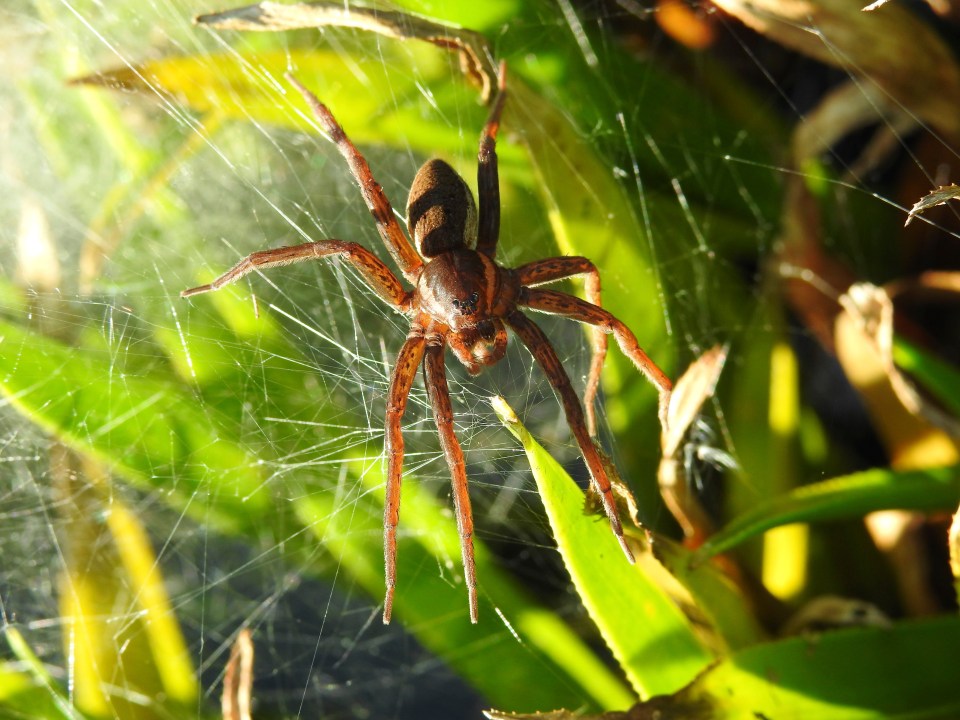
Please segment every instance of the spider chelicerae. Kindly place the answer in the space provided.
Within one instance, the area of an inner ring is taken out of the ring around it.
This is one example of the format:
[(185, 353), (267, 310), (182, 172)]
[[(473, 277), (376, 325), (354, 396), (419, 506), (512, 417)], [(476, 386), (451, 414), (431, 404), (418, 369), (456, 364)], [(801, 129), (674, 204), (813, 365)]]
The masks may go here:
[[(259, 269), (326, 257), (342, 257), (351, 263), (374, 294), (410, 319), (410, 330), (399, 352), (388, 391), (385, 428), (387, 471), (384, 526), (386, 592), (382, 621), (390, 622), (396, 581), (396, 542), (404, 445), (401, 423), (418, 367), (423, 365), (427, 390), (451, 478), (471, 620), (477, 623), (477, 588), (472, 537), (474, 528), (463, 454), (455, 433), (444, 359), (447, 347), (472, 375), (499, 361), (506, 352), (508, 326), (530, 351), (555, 389), (616, 537), (630, 562), (635, 561), (624, 537), (607, 473), (592, 439), (596, 433), (594, 406), (609, 333), (613, 334), (622, 350), (660, 391), (660, 422), (664, 422), (672, 382), (641, 348), (631, 330), (601, 306), (599, 273), (586, 257), (557, 257), (539, 260), (514, 268), (503, 268), (494, 261), (500, 226), (499, 180), (495, 144), (505, 100), (506, 65), (500, 64), (497, 96), (479, 141), (478, 164), (479, 213), (467, 183), (443, 159), (430, 159), (418, 170), (407, 199), (407, 227), (416, 247), (406, 238), (380, 185), (376, 182), (366, 161), (326, 106), (288, 72), (286, 79), (304, 96), (321, 126), (345, 158), (391, 256), (413, 289), (409, 291), (381, 259), (357, 243), (331, 239), (255, 252), (209, 284), (182, 291), (184, 297), (215, 290)], [(584, 396), (585, 413), (553, 346), (539, 327), (523, 312), (522, 308), (577, 320), (592, 326), (592, 359)], [(584, 278), (586, 300), (538, 286), (577, 276)]]

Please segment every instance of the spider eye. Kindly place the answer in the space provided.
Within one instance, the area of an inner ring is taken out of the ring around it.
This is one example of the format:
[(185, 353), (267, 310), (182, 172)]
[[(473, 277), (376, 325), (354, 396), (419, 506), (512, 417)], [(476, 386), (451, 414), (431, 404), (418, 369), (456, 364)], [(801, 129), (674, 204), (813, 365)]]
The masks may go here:
[(477, 292), (473, 292), (471, 296), (470, 297), (470, 302), (471, 304), (475, 304), (477, 303), (479, 299), (479, 295)]
[(452, 303), (454, 306), (454, 307), (459, 308), (460, 306), (460, 302), (458, 299), (454, 299), (453, 298)]

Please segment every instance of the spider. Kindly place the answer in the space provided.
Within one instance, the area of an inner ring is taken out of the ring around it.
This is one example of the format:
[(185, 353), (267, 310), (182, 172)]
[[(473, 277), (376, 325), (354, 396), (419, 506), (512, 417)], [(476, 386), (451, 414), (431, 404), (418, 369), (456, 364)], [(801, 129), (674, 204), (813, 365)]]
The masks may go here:
[[(390, 623), (396, 580), (396, 542), (404, 445), (401, 424), (418, 367), (423, 365), (426, 387), (451, 479), (471, 622), (478, 622), (477, 587), (472, 536), (474, 529), (463, 453), (455, 433), (444, 359), (446, 348), (474, 375), (499, 361), (506, 354), (508, 326), (530, 351), (558, 395), (571, 430), (602, 500), (611, 528), (629, 562), (635, 562), (617, 514), (610, 482), (594, 442), (596, 424), (593, 408), (607, 346), (607, 334), (613, 334), (622, 350), (660, 391), (660, 420), (663, 424), (672, 383), (640, 347), (632, 331), (601, 306), (599, 273), (587, 257), (557, 257), (539, 260), (512, 269), (495, 263), (500, 221), (499, 182), (495, 144), (506, 97), (506, 66), (500, 63), (497, 95), (479, 141), (478, 164), (479, 212), (466, 182), (443, 159), (430, 159), (417, 172), (407, 199), (407, 226), (414, 245), (406, 238), (380, 185), (375, 180), (366, 161), (329, 110), (289, 72), (284, 77), (305, 98), (317, 120), (348, 163), (388, 251), (413, 289), (407, 289), (385, 263), (358, 243), (331, 239), (254, 252), (209, 284), (182, 291), (183, 298), (218, 289), (256, 270), (318, 258), (341, 257), (351, 263), (374, 294), (410, 319), (410, 330), (398, 355), (389, 386), (385, 422), (386, 487), (384, 521), (385, 597), (382, 622)], [(592, 325), (592, 360), (585, 392), (586, 415), (557, 354), (542, 330), (523, 312), (522, 308), (577, 320)], [(538, 286), (577, 276), (584, 278), (586, 300)]]

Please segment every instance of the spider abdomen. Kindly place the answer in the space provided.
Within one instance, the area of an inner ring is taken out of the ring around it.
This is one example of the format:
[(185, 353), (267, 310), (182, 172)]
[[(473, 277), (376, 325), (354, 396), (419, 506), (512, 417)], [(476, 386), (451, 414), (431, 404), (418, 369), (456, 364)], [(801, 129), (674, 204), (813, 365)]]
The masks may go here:
[(436, 158), (425, 162), (415, 177), (407, 200), (407, 218), (408, 230), (423, 258), (433, 258), (446, 251), (475, 247), (477, 242), (477, 211), (472, 192), (459, 174), (446, 161)]

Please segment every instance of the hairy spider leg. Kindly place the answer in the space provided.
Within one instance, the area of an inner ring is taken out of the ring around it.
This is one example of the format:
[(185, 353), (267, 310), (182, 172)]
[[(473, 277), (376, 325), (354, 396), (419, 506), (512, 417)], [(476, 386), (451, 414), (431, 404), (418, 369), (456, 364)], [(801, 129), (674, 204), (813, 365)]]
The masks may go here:
[(383, 623), (388, 625), (391, 619), (396, 578), (396, 558), (397, 548), (396, 533), (399, 522), (399, 513), (404, 447), (401, 423), (407, 404), (411, 387), (424, 354), (425, 342), (422, 330), (415, 328), (411, 332), (398, 354), (388, 393), (385, 426), (385, 452), (388, 464), (384, 510), (384, 553), (386, 590), (383, 613)]
[(507, 94), (505, 85), (506, 81), (506, 63), (501, 61), (499, 69), (498, 93), (480, 138), (478, 154), (478, 186), (479, 214), (477, 244), (476, 250), (493, 259), (496, 252), (500, 226), (500, 203), (498, 169), (498, 161), (496, 151), (496, 136), (499, 128), (500, 120)]
[[(521, 286), (535, 286), (577, 276), (583, 277), (584, 282), (584, 291), (588, 302), (601, 308), (601, 285), (599, 273), (594, 263), (584, 257), (571, 256), (549, 258), (529, 263), (514, 270)], [(591, 332), (592, 358), (584, 395), (584, 404), (589, 434), (595, 438), (597, 433), (595, 403), (599, 388), (600, 378), (607, 351), (607, 334), (600, 328), (593, 326)]]
[(635, 558), (625, 539), (621, 522), (618, 515), (610, 482), (600, 457), (585, 424), (583, 411), (578, 398), (556, 352), (541, 329), (520, 310), (515, 310), (506, 318), (507, 322), (531, 353), (544, 372), (560, 400), (569, 426), (579, 446), (596, 489), (600, 494), (611, 528), (628, 560), (634, 564)]
[(284, 76), (304, 97), (320, 124), (346, 160), (353, 175), (359, 185), (364, 199), (377, 225), (378, 230), (387, 248), (408, 281), (414, 284), (423, 262), (401, 228), (394, 214), (391, 204), (370, 170), (369, 165), (330, 111), (316, 96), (288, 72)]
[(672, 386), (671, 381), (649, 357), (640, 346), (634, 334), (624, 323), (602, 308), (565, 293), (549, 290), (529, 288), (522, 288), (519, 304), (533, 310), (565, 317), (595, 326), (607, 333), (613, 334), (624, 354), (631, 359), (639, 371), (659, 390), (659, 417), (662, 427), (667, 429), (667, 414)]
[(181, 298), (216, 290), (239, 279), (256, 270), (287, 265), (308, 260), (327, 257), (340, 256), (349, 261), (361, 275), (368, 286), (383, 300), (392, 305), (402, 308), (409, 304), (411, 293), (405, 290), (400, 282), (388, 267), (371, 252), (357, 243), (338, 240), (325, 240), (255, 252), (244, 258), (228, 271), (210, 283), (182, 291)]
[(475, 624), (478, 620), (477, 584), (473, 542), (474, 527), (464, 457), (454, 430), (452, 408), (446, 377), (444, 359), (445, 346), (441, 344), (427, 345), (425, 365), (428, 392), (442, 447), (451, 476), (455, 512), (460, 540), (465, 582), (468, 593), (470, 620)]

